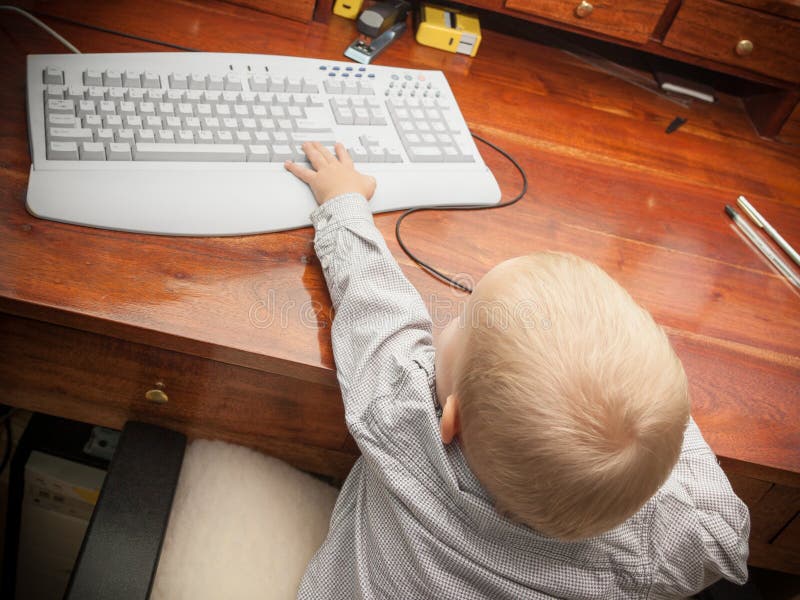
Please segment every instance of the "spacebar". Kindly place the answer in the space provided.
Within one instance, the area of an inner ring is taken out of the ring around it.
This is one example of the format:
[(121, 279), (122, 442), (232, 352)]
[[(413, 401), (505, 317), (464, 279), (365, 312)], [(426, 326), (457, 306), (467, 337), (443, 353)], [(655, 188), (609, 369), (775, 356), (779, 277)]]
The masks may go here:
[(236, 144), (215, 145), (211, 144), (135, 143), (133, 157), (136, 161), (186, 161), (209, 162), (246, 162), (246, 153), (243, 145)]

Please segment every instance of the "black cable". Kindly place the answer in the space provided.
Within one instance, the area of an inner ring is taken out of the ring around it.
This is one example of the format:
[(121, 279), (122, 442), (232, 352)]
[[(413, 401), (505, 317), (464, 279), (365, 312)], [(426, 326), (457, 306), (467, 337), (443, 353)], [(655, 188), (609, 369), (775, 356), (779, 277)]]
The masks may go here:
[(528, 185), (526, 172), (521, 166), (510, 154), (493, 143), (472, 132), (473, 137), (494, 149), (508, 159), (519, 172), (522, 178), (522, 189), (514, 198), (503, 203), (484, 205), (442, 205), (412, 208), (405, 211), (398, 219), (395, 226), (395, 233), (398, 244), (407, 256), (424, 270), (434, 277), (445, 283), (468, 293), (472, 293), (472, 288), (459, 282), (428, 264), (411, 252), (402, 240), (400, 233), (400, 227), (403, 220), (412, 213), (426, 211), (470, 211), (503, 208), (516, 203), (527, 193)]
[(83, 22), (39, 12), (35, 10), (34, 14), (41, 17), (45, 17), (65, 23), (106, 33), (149, 43), (173, 48), (184, 51), (193, 52), (200, 52), (200, 50), (183, 46), (169, 42), (147, 38), (140, 36), (85, 23)]

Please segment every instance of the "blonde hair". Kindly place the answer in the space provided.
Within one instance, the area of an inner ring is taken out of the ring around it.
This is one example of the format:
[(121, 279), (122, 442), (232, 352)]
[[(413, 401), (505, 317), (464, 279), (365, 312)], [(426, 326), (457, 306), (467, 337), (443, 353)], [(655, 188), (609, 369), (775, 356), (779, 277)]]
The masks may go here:
[(493, 498), (499, 511), (549, 536), (567, 540), (583, 539), (608, 531), (635, 513), (664, 483), (678, 459), (689, 414), (688, 386), (685, 372), (663, 331), (626, 291), (597, 266), (570, 254), (543, 253), (514, 259), (500, 265), (482, 281), (468, 304), (464, 347), (455, 365), (455, 392), (458, 398), (462, 448), (472, 469)]

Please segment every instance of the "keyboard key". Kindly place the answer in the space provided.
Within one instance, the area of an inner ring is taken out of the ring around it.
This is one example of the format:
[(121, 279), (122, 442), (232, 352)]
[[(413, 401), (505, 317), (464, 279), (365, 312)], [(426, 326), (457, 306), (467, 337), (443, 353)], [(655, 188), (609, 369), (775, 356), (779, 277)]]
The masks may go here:
[(188, 89), (188, 77), (186, 73), (182, 73), (172, 72), (168, 77), (169, 87), (175, 89)]
[(291, 141), (297, 144), (302, 144), (306, 142), (319, 142), (323, 144), (335, 144), (338, 140), (332, 130), (328, 132), (293, 132), (289, 134)]
[(104, 115), (116, 115), (116, 107), (114, 102), (108, 100), (104, 100), (99, 103), (97, 110), (97, 114)]
[(268, 83), (270, 93), (271, 92), (282, 92), (286, 91), (285, 78), (274, 78), (270, 77)]
[(74, 142), (93, 141), (93, 134), (91, 129), (86, 128), (64, 127), (51, 127), (48, 132), (48, 138), (50, 141), (69, 142)]
[(134, 131), (131, 129), (119, 129), (114, 132), (114, 138), (115, 142), (125, 143), (132, 144), (135, 142)]
[(125, 99), (125, 88), (117, 87), (110, 87), (107, 92), (105, 96), (106, 100), (112, 101), (117, 104)]
[(103, 143), (95, 142), (82, 142), (79, 146), (80, 160), (98, 161), (102, 161), (106, 160), (105, 147)]
[(352, 125), (354, 122), (354, 118), (352, 110), (348, 108), (336, 107), (333, 112), (336, 120), (337, 124), (344, 125)]
[(143, 125), (142, 118), (137, 115), (127, 115), (123, 117), (123, 124), (125, 128), (136, 130), (141, 129)]
[(439, 147), (433, 146), (409, 146), (407, 151), (409, 158), (412, 162), (442, 162), (443, 157), (443, 152)]
[(179, 161), (202, 162), (244, 162), (246, 158), (246, 152), (244, 146), (235, 144), (213, 145), (199, 143), (195, 144), (165, 144), (137, 143), (134, 148), (134, 161)]
[(56, 113), (48, 115), (47, 122), (49, 126), (58, 127), (72, 127), (77, 128), (81, 127), (80, 119), (73, 115), (61, 114)]
[(112, 161), (128, 161), (132, 160), (131, 147), (129, 143), (109, 143), (107, 150), (107, 160)]
[(76, 142), (64, 142), (52, 141), (47, 143), (47, 158), (50, 160), (78, 160), (79, 158), (78, 146)]
[(137, 88), (128, 89), (125, 94), (125, 98), (129, 101), (137, 105), (145, 99), (146, 95), (146, 90)]
[(119, 70), (113, 69), (107, 69), (102, 76), (104, 86), (113, 86), (122, 87), (122, 74)]
[(238, 75), (233, 73), (228, 73), (224, 78), (224, 89), (227, 90), (241, 91), (243, 88), (241, 79)]
[(169, 102), (177, 105), (183, 101), (187, 92), (183, 91), (184, 90), (170, 89), (166, 91), (163, 99), (165, 102)]
[(77, 115), (82, 116), (92, 114), (96, 114), (96, 106), (94, 101), (90, 100), (82, 100), (78, 102), (77, 109)]
[(147, 129), (135, 130), (135, 138), (136, 142), (155, 143), (155, 134), (153, 130)]
[(195, 139), (196, 143), (208, 144), (212, 144), (214, 140), (213, 132), (205, 130), (194, 131)]
[(206, 77), (202, 74), (196, 73), (192, 73), (189, 77), (188, 83), (189, 89), (194, 90), (206, 90)]
[(67, 88), (64, 95), (66, 99), (72, 100), (76, 102), (85, 99), (86, 88), (83, 86), (76, 86), (72, 85)]
[(102, 128), (102, 118), (98, 115), (90, 115), (92, 114), (82, 117), (83, 126), (90, 129), (95, 130)]
[(85, 86), (102, 86), (102, 74), (100, 71), (93, 69), (87, 69), (83, 71), (82, 79)]
[(119, 103), (119, 108), (118, 112), (120, 116), (136, 116), (136, 106), (133, 102), (127, 101), (123, 101)]
[(271, 159), (271, 153), (269, 147), (264, 144), (252, 144), (247, 146), (247, 162), (269, 162)]
[(233, 132), (238, 131), (239, 127), (239, 122), (236, 118), (232, 117), (225, 117), (220, 120), (221, 122), (221, 128), (229, 131), (233, 133)]
[(45, 93), (45, 101), (52, 99), (60, 100), (64, 99), (65, 93), (65, 87), (62, 85), (49, 84), (46, 88)]
[(123, 83), (124, 87), (133, 87), (137, 88), (141, 87), (141, 73), (131, 70), (126, 70), (123, 74)]
[(367, 146), (366, 149), (369, 158), (369, 162), (385, 162), (385, 153), (383, 148), (379, 146)]
[(233, 144), (233, 137), (230, 131), (222, 129), (214, 132), (214, 137), (215, 143), (222, 144)]
[(289, 145), (281, 144), (277, 144), (272, 147), (272, 156), (271, 160), (274, 162), (282, 162), (286, 160), (294, 160), (296, 156), (294, 151)]
[(172, 116), (168, 116), (164, 118), (164, 125), (166, 129), (173, 131), (178, 131), (182, 129), (183, 125), (182, 120), (178, 117)]
[(255, 75), (250, 78), (250, 90), (257, 92), (264, 92), (268, 91), (268, 85), (266, 76), (259, 75)]
[(206, 89), (209, 90), (224, 90), (224, 81), (222, 77), (217, 75), (207, 75), (205, 79)]
[(365, 108), (354, 108), (352, 112), (353, 112), (353, 124), (358, 125), (370, 125), (370, 118), (368, 110)]
[(44, 69), (43, 75), (43, 84), (64, 84), (64, 74), (63, 70), (57, 67), (49, 66)]
[(304, 132), (326, 132), (331, 130), (326, 123), (317, 120), (303, 119), (295, 119), (293, 127), (293, 131)]
[(114, 141), (114, 131), (110, 129), (104, 128), (100, 128), (95, 130), (94, 131), (94, 141), (103, 144), (109, 143)]
[(369, 156), (366, 149), (359, 146), (357, 146), (349, 149), (349, 153), (353, 161), (357, 163), (362, 162), (369, 162)]
[(183, 128), (190, 131), (199, 131), (201, 128), (201, 123), (199, 117), (187, 117), (182, 119)]
[(160, 76), (156, 73), (149, 71), (145, 71), (142, 75), (142, 88), (160, 88), (161, 86)]
[(46, 109), (48, 114), (62, 114), (75, 115), (75, 103), (71, 100), (54, 100), (52, 99), (47, 101), (47, 105)]
[(175, 143), (175, 136), (173, 130), (158, 130), (155, 134), (156, 143), (168, 143), (170, 144)]
[(385, 148), (385, 162), (395, 163), (404, 161), (403, 160), (401, 152), (398, 148), (390, 147)]

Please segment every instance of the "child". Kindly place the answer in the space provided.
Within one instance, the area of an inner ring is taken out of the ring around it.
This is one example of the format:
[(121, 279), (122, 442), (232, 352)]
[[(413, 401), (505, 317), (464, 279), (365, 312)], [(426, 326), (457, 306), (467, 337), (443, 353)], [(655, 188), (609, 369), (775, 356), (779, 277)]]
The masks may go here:
[(494, 268), (478, 283), (461, 316), (444, 330), (434, 346), (430, 318), (421, 299), (403, 275), (375, 226), (367, 202), (375, 191), (375, 179), (358, 173), (344, 148), (337, 144), (335, 156), (317, 143), (303, 145), (312, 169), (288, 162), (285, 168), (309, 185), (320, 206), (311, 216), (316, 230), (315, 246), (336, 309), (331, 338), (349, 429), (362, 451), (337, 500), (326, 541), (309, 564), (299, 590), (299, 598), (471, 599), (476, 598), (666, 598), (687, 596), (724, 577), (740, 584), (747, 580), (749, 517), (690, 416), (686, 376), (663, 331), (625, 291), (596, 266), (571, 255), (546, 253), (510, 260)]

